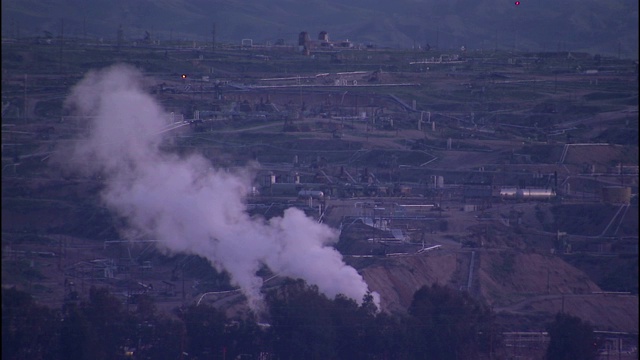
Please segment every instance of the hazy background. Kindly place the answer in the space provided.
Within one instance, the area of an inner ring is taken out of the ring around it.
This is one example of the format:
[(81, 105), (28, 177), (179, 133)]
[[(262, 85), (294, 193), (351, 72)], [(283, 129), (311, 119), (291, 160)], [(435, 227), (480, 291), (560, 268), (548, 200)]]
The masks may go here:
[(383, 47), (406, 48), (428, 44), (433, 48), (458, 49), (464, 45), (468, 49), (494, 49), (526, 51), (571, 51), (638, 59), (638, 2), (634, 0), (521, 0), (519, 7), (514, 4), (515, 0), (307, 0), (272, 0), (266, 1), (246, 0), (2, 0), (2, 37), (45, 36), (45, 31), (58, 38), (62, 32), (65, 37), (84, 37), (96, 39), (115, 40), (120, 26), (126, 41), (140, 40), (148, 32), (153, 40), (191, 40), (212, 42), (214, 23), (216, 42), (240, 43), (243, 38), (250, 38), (256, 43), (276, 42), (279, 38), (290, 44), (296, 44), (299, 31), (308, 31), (312, 39), (316, 39), (319, 31), (327, 31), (331, 40), (336, 41), (348, 39), (355, 43), (372, 44)]

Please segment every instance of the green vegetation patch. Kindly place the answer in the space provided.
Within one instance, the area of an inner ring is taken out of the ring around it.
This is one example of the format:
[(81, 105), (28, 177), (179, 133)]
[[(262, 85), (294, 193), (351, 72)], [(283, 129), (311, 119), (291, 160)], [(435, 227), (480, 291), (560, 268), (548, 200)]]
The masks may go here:
[(630, 292), (634, 294), (638, 294), (638, 259), (637, 255), (625, 255), (607, 256), (584, 254), (571, 254), (573, 255), (562, 257), (566, 262), (585, 272), (603, 291), (613, 291)]
[(491, 264), (491, 270), (490, 274), (492, 278), (501, 282), (509, 278), (513, 273), (515, 269), (516, 258), (516, 254), (512, 252), (501, 252), (499, 258), (494, 258)]
[(613, 205), (589, 204), (571, 204), (569, 205), (558, 205), (551, 208), (555, 221), (555, 227), (561, 231), (577, 235), (599, 235), (605, 228), (618, 208), (617, 206)]
[(637, 126), (635, 129), (617, 128), (607, 128), (594, 138), (594, 142), (604, 142), (612, 144), (627, 145), (637, 145), (639, 140), (639, 134)]
[(530, 155), (531, 161), (535, 163), (539, 163), (548, 164), (552, 163), (557, 162), (562, 153), (563, 147), (559, 145), (526, 145), (519, 151), (520, 153)]

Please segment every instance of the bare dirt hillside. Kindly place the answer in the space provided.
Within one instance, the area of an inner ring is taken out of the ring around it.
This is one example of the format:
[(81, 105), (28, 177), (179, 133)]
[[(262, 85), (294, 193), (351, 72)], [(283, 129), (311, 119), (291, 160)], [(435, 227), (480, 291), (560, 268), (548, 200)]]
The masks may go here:
[(557, 257), (538, 254), (526, 254), (511, 252), (486, 252), (481, 254), (478, 275), (480, 296), (491, 305), (499, 316), (519, 315), (527, 317), (550, 318), (556, 313), (561, 311), (571, 314), (591, 323), (595, 329), (606, 331), (610, 330), (632, 332), (638, 332), (638, 297), (634, 295), (610, 293), (604, 292), (582, 271), (574, 267)]
[(589, 279), (587, 275), (558, 258), (534, 253), (526, 254), (513, 251), (491, 252), (481, 252), (478, 272), (479, 292), (484, 299), (491, 305), (495, 307), (505, 306), (524, 298), (541, 294), (582, 294), (602, 291), (599, 287)]
[(421, 287), (437, 283), (465, 290), (470, 283), (470, 291), (492, 307), (501, 322), (517, 330), (541, 331), (548, 322), (552, 321), (555, 314), (561, 311), (577, 316), (592, 324), (596, 330), (638, 332), (638, 299), (636, 295), (604, 293), (585, 273), (556, 257), (534, 253), (477, 251), (472, 281), (468, 283), (470, 252), (441, 250), (421, 254), (388, 258), (360, 270), (371, 290), (380, 293), (383, 310), (395, 313), (405, 313), (411, 303), (414, 292)]
[(445, 284), (456, 282), (461, 269), (461, 264), (464, 256), (449, 251), (438, 251), (430, 253), (391, 258), (365, 268), (361, 272), (371, 291), (377, 291), (381, 297), (381, 303), (383, 310), (391, 312), (405, 312), (410, 305), (415, 291), (425, 285), (429, 286), (434, 283)]

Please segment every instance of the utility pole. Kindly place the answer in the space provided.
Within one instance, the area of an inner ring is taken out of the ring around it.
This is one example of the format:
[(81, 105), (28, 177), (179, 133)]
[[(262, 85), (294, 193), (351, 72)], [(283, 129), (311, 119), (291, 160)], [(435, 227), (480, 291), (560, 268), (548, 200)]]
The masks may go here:
[(618, 42), (618, 59), (621, 59), (621, 44), (622, 43)]
[(25, 119), (25, 123), (26, 123), (27, 115), (27, 74), (24, 74), (24, 96), (23, 103), (24, 101), (23, 108), (23, 118)]
[(59, 62), (59, 72), (62, 73), (63, 50), (64, 38), (64, 20), (62, 17), (61, 21), (60, 40)]
[(550, 292), (550, 271), (551, 270), (547, 269), (547, 294), (551, 293)]
[(212, 23), (212, 53), (215, 52), (216, 40), (216, 22)]
[(116, 51), (119, 52), (123, 41), (123, 31), (121, 23), (117, 31), (117, 44)]
[(183, 303), (184, 303), (186, 295), (185, 294), (185, 274), (184, 263), (182, 266), (182, 297)]

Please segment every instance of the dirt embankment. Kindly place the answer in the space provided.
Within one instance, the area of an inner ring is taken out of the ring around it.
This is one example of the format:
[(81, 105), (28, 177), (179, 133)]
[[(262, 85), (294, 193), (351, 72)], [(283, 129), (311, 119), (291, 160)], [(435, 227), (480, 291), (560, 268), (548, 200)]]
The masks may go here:
[(484, 301), (492, 305), (498, 316), (518, 316), (526, 318), (538, 318), (542, 323), (532, 325), (540, 327), (545, 322), (551, 321), (556, 313), (562, 311), (578, 317), (592, 324), (596, 330), (638, 332), (638, 296), (618, 294), (605, 293), (582, 271), (574, 267), (557, 257), (538, 254), (526, 254), (514, 252), (485, 252), (481, 254), (478, 275), (480, 294)]
[(548, 294), (584, 294), (602, 291), (599, 287), (589, 279), (587, 275), (557, 257), (543, 255), (535, 253), (527, 254), (514, 251), (502, 251), (500, 252), (482, 252), (480, 256), (480, 267), (478, 273), (478, 279), (480, 283), (480, 294), (483, 299), (495, 307), (506, 306), (524, 297)]
[[(535, 253), (524, 253), (520, 251), (496, 251), (476, 249), (474, 271), (470, 291), (493, 308), (499, 318), (510, 319), (504, 323), (518, 330), (542, 331), (547, 322), (551, 322), (557, 312), (562, 311), (577, 316), (593, 325), (596, 330), (638, 332), (638, 296), (605, 293), (583, 272), (557, 257)], [(360, 270), (370, 289), (380, 294), (382, 309), (392, 313), (404, 313), (410, 305), (416, 289), (436, 283), (457, 288), (467, 288), (470, 262), (470, 251), (437, 250), (426, 253), (380, 259)]]
[(446, 285), (459, 282), (459, 275), (466, 272), (464, 263), (467, 258), (467, 254), (459, 254), (447, 251), (435, 251), (427, 253), (388, 258), (379, 263), (366, 267), (361, 272), (371, 291), (377, 291), (381, 297), (381, 305), (384, 311), (404, 313), (412, 302), (414, 293), (423, 286), (429, 286), (435, 283)]

